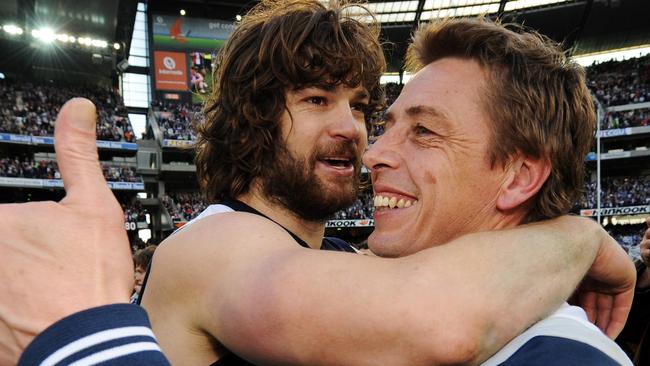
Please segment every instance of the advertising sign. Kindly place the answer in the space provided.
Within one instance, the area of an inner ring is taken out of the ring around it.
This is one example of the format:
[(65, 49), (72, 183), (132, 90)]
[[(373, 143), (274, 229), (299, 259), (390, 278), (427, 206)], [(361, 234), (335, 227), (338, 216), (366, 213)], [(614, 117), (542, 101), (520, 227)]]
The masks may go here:
[(209, 52), (213, 52), (223, 46), (225, 40), (228, 39), (236, 24), (231, 21), (161, 15), (153, 15), (153, 34), (154, 48), (159, 49), (174, 50), (190, 52), (198, 51)]
[(186, 54), (180, 52), (154, 51), (155, 67), (155, 88), (159, 90), (189, 91), (188, 80)]

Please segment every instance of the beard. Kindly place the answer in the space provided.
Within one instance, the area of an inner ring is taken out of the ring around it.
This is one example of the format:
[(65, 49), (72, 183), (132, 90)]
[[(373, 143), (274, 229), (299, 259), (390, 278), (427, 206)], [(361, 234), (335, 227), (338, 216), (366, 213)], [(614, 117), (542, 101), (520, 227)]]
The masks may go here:
[[(338, 211), (351, 205), (357, 197), (360, 185), (360, 160), (355, 143), (349, 140), (331, 144), (325, 147), (317, 147), (308, 158), (299, 158), (292, 155), (285, 146), (280, 146), (277, 152), (274, 166), (266, 168), (261, 177), (261, 190), (267, 199), (284, 207), (302, 219), (314, 222), (324, 222)], [(324, 182), (316, 175), (315, 166), (317, 162), (327, 156), (350, 156), (354, 169), (352, 176), (340, 177)]]

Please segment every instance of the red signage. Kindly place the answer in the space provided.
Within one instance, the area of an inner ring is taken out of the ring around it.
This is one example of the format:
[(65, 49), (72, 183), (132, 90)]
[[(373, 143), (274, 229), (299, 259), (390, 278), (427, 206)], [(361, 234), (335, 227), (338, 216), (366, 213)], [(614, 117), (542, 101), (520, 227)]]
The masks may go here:
[(155, 67), (155, 85), (156, 89), (161, 90), (188, 91), (188, 83), (186, 54), (180, 52), (154, 51)]

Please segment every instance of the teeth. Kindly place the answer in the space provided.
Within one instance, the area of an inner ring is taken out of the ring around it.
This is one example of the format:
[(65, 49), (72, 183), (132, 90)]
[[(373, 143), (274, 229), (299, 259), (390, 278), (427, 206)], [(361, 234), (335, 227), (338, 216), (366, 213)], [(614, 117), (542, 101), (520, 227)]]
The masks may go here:
[(392, 197), (389, 201), (389, 206), (390, 208), (394, 208), (396, 206), (397, 200), (395, 197)]
[(406, 199), (400, 198), (399, 200), (395, 197), (387, 197), (378, 195), (374, 197), (374, 207), (387, 207), (391, 209), (396, 208), (407, 208), (411, 206), (418, 201), (413, 201)]

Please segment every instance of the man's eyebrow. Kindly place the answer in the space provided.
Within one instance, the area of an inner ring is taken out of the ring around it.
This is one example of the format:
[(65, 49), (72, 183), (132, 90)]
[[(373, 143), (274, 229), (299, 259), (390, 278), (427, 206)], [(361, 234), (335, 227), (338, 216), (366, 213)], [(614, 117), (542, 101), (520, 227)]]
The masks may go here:
[(443, 111), (434, 107), (422, 105), (416, 105), (410, 107), (406, 109), (406, 114), (411, 118), (415, 117), (422, 116), (428, 117), (434, 119), (438, 122), (442, 122), (444, 126), (448, 128), (451, 127), (447, 114)]
[(313, 88), (320, 89), (327, 92), (333, 92), (336, 90), (336, 86), (331, 84), (325, 83), (316, 83), (314, 84), (310, 84), (302, 86), (296, 89), (298, 91), (304, 91), (302, 90)]

